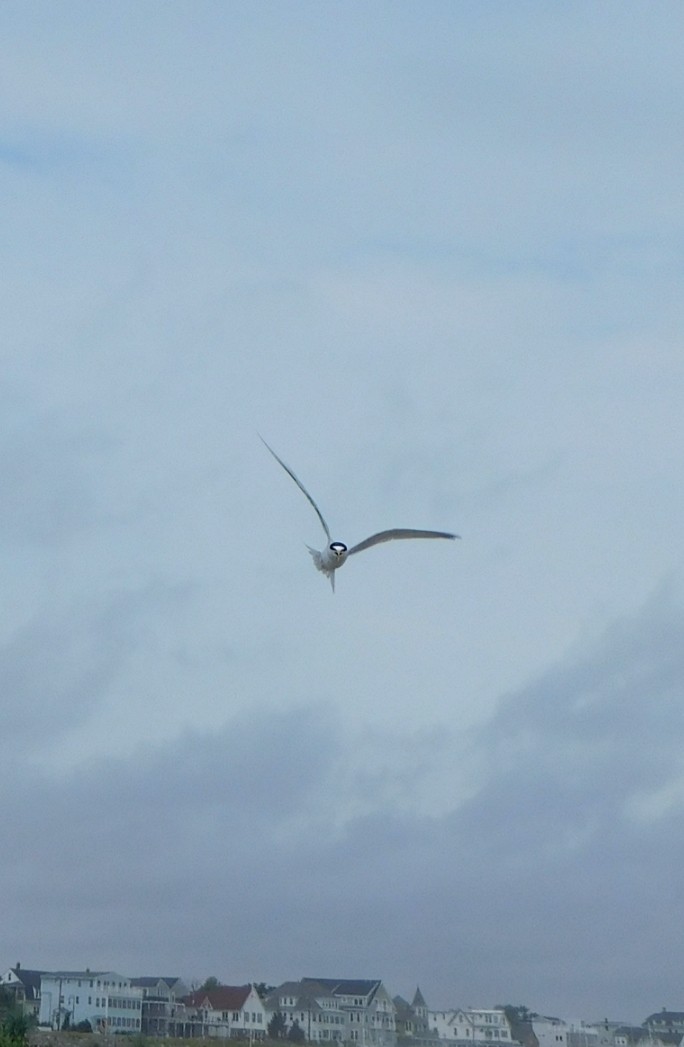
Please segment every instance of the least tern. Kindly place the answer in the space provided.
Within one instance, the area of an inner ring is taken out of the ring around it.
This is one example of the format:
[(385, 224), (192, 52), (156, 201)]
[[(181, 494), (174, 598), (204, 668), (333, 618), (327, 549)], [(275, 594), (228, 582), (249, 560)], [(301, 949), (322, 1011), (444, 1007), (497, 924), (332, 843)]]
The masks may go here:
[(307, 545), (315, 566), (330, 579), (333, 593), (335, 589), (335, 572), (344, 564), (348, 557), (378, 544), (393, 540), (406, 539), (457, 539), (461, 536), (451, 533), (431, 530), (396, 528), (379, 532), (351, 547), (340, 541), (332, 541), (330, 530), (316, 502), (293, 471), (276, 453), (262, 437), (260, 437), (265, 446), (306, 497), (316, 513), (328, 539), (328, 546), (320, 551)]

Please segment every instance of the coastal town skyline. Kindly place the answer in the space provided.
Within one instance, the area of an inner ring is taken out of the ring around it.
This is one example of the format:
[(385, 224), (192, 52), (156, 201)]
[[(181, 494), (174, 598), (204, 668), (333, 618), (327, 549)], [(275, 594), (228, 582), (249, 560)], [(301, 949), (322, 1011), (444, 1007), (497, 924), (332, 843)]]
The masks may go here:
[[(633, 1047), (648, 1042), (651, 1047), (678, 1047), (684, 1040), (684, 1012), (661, 1007), (636, 1024), (612, 1017), (558, 1016), (520, 1004), (456, 1005), (438, 1008), (429, 1006), (419, 984), (406, 996), (392, 994), (382, 979), (309, 977), (273, 985), (265, 981), (224, 982), (214, 974), (199, 980), (165, 975), (122, 975), (109, 969), (46, 970), (27, 968), (18, 963), (0, 971), (0, 992), (4, 991), (33, 1023), (59, 1029), (89, 1026), (92, 1031), (113, 1031), (161, 1036), (234, 1038), (244, 1033), (250, 1040), (268, 1038), (273, 1016), (284, 1019), (281, 1030), (269, 1038), (285, 1038), (293, 1023), (301, 1028), (305, 1040), (340, 1042), (359, 1040), (353, 1019), (365, 1021), (360, 1039), (378, 1047), (393, 1047), (396, 1040), (428, 1042), (521, 1043), (527, 1047)], [(159, 1003), (181, 1005), (182, 1018), (175, 1007), (159, 1010)], [(371, 1006), (377, 1013), (370, 1028), (367, 1015)], [(315, 1026), (324, 1017), (333, 1027)], [(317, 1012), (312, 1023), (311, 1007)]]

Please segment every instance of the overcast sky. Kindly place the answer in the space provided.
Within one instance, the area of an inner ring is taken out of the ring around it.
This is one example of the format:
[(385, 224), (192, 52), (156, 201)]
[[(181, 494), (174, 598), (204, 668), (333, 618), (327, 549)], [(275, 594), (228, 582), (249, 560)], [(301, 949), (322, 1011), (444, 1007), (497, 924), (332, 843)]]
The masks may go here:
[[(539, 0), (185, 2), (6, 0), (0, 5), (1, 478), (0, 964), (218, 978), (227, 983), (312, 976), (382, 978), (391, 993), (411, 996), (418, 982), (431, 1008), (519, 1003), (567, 1018), (641, 1020), (660, 1006), (684, 1009), (684, 604), (682, 598), (684, 327), (684, 10), (679, 0), (554, 4)], [(336, 538), (352, 543), (392, 525), (457, 530), (462, 542), (388, 544), (355, 557), (339, 572), (335, 595), (305, 550), (325, 540), (315, 513), (257, 438), (261, 432), (317, 498)]]

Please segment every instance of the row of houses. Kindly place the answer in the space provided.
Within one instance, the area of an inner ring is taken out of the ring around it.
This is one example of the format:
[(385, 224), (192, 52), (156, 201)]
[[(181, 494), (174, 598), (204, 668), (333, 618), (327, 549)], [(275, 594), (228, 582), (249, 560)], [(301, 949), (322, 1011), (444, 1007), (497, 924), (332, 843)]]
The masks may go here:
[(274, 1018), (278, 1019), (270, 1032), (291, 1040), (356, 1045), (363, 1047), (395, 1047), (397, 1035), (396, 1005), (381, 981), (306, 978), (261, 992), (252, 984), (191, 990), (179, 977), (128, 977), (112, 971), (91, 970), (50, 972), (24, 969), (19, 963), (0, 975), (0, 985), (10, 992), (26, 1014), (35, 1016), (40, 1026), (57, 1029), (90, 1027), (95, 1032), (148, 1035), (161, 1037), (265, 1039)]
[(308, 977), (269, 988), (252, 984), (191, 989), (178, 977), (129, 977), (110, 971), (53, 971), (27, 970), (18, 963), (0, 975), (0, 984), (26, 1014), (35, 1017), (39, 1025), (53, 1029), (88, 1027), (96, 1032), (164, 1037), (262, 1040), (268, 1037), (351, 1047), (430, 1047), (470, 1047), (475, 1044), (521, 1047), (684, 1047), (684, 1013), (664, 1010), (649, 1016), (641, 1026), (634, 1027), (615, 1022), (575, 1023), (528, 1013), (523, 1016), (508, 1008), (430, 1010), (419, 988), (410, 1002), (399, 996), (391, 997), (381, 980), (313, 978)]

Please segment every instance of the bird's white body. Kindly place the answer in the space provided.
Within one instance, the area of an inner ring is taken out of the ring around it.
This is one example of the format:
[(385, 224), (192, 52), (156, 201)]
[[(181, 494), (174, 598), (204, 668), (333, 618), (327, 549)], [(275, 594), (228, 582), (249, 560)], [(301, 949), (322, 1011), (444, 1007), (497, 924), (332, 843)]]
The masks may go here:
[(267, 443), (261, 438), (269, 451), (300, 489), (316, 512), (328, 539), (328, 546), (321, 551), (307, 546), (316, 568), (330, 579), (333, 592), (335, 587), (335, 571), (339, 569), (350, 556), (378, 544), (398, 539), (431, 538), (453, 539), (461, 537), (449, 532), (400, 528), (383, 531), (373, 535), (349, 549), (343, 542), (331, 540), (330, 530), (320, 510), (312, 497), (291, 469), (284, 463)]
[(346, 560), (349, 554), (347, 547), (342, 543), (337, 542), (331, 544), (326, 548), (320, 551), (308, 546), (307, 547), (312, 557), (314, 564), (318, 570), (325, 574), (331, 581), (332, 586), (334, 591), (334, 573)]

